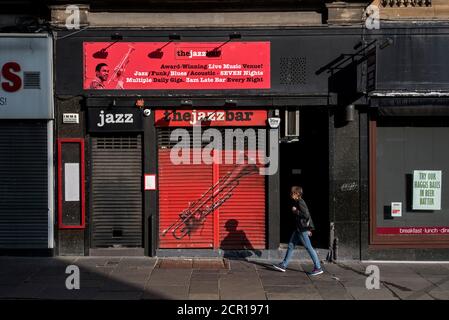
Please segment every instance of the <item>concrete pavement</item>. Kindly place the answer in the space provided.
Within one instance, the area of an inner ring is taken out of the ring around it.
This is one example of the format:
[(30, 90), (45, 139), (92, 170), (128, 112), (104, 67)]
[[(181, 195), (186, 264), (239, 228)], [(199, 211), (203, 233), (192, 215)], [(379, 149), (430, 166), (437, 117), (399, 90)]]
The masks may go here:
[[(419, 300), (423, 299), (442, 300), (449, 300), (449, 264), (438, 263), (432, 264), (382, 264), (370, 263), (378, 266), (380, 271), (380, 289), (367, 290), (365, 282), (367, 278), (365, 271), (368, 264), (354, 261), (334, 264), (324, 264), (325, 273), (316, 277), (310, 277), (304, 271), (312, 270), (312, 264), (302, 261), (293, 261), (285, 274), (271, 268), (272, 261), (262, 260), (192, 259), (183, 258), (171, 259), (160, 259), (144, 257), (55, 257), (51, 258), (25, 257), (0, 257), (0, 299), (99, 299), (142, 300), (140, 299), (177, 300)], [(70, 290), (66, 289), (66, 279), (72, 274), (65, 274), (68, 265), (76, 265), (80, 271), (80, 290)]]

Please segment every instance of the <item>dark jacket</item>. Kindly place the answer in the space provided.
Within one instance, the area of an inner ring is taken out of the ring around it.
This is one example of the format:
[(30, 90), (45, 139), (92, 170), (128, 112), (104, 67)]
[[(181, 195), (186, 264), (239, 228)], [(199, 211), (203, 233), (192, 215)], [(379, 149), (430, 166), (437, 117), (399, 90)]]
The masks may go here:
[(297, 230), (301, 232), (311, 230), (315, 230), (315, 229), (310, 213), (306, 204), (304, 200), (302, 199), (297, 200), (299, 201), (293, 201), (293, 206), (297, 208), (296, 213), (296, 224)]

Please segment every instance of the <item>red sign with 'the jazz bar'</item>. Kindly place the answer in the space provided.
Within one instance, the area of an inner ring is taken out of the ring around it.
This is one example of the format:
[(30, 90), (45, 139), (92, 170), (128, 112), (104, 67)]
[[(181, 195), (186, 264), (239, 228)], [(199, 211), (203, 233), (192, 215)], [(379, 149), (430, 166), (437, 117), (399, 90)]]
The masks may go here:
[(209, 126), (214, 127), (237, 126), (241, 127), (248, 126), (267, 126), (267, 110), (156, 110), (155, 115), (155, 125), (162, 127), (189, 127), (194, 125)]
[(83, 50), (84, 56), (84, 77), (83, 88), (87, 90), (107, 89), (112, 90), (180, 90), (235, 89), (270, 89), (270, 42), (168, 42), (85, 42)]

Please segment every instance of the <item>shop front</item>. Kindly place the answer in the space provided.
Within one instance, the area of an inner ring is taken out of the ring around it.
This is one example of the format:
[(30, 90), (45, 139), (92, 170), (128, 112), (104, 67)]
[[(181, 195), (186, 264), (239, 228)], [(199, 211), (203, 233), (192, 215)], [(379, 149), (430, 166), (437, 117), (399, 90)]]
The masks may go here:
[(143, 248), (143, 202), (142, 183), (143, 143), (142, 139), (143, 127), (143, 113), (137, 108), (115, 108), (111, 110), (107, 108), (100, 108), (90, 107), (87, 114), (89, 147), (90, 187), (90, 248), (94, 249), (111, 247), (116, 248)]
[(448, 189), (444, 174), (447, 170), (449, 156), (445, 147), (449, 128), (449, 114), (446, 110), (448, 102), (446, 98), (417, 97), (407, 99), (405, 106), (402, 98), (376, 99), (377, 111), (372, 117), (370, 123), (370, 138), (371, 164), (370, 168), (371, 188), (371, 245), (378, 248), (398, 248), (433, 249), (449, 247)]
[[(249, 30), (204, 30), (136, 31), (124, 29), (88, 30), (57, 41), (56, 94), (58, 118), (58, 137), (62, 145), (76, 143), (75, 151), (61, 154), (63, 161), (84, 163), (84, 189), (70, 206), (62, 202), (58, 232), (59, 254), (89, 254), (93, 255), (122, 253), (156, 256), (189, 255), (210, 255), (215, 256), (240, 254), (279, 258), (279, 245), (289, 237), (291, 224), (285, 214), (291, 184), (302, 184), (306, 189), (308, 201), (320, 229), (313, 241), (323, 249), (328, 249), (332, 183), (331, 144), (334, 131), (330, 122), (337, 99), (329, 87), (329, 65), (343, 52), (351, 52), (357, 42), (358, 30), (299, 29), (288, 30), (264, 30), (262, 34)], [(322, 50), (332, 42), (335, 51)]]
[[(449, 104), (447, 86), (449, 82), (446, 57), (441, 55), (447, 45), (446, 26), (416, 26), (413, 33), (404, 33), (399, 29), (385, 27), (381, 32), (389, 37), (389, 44), (377, 52), (377, 75), (375, 90), (369, 93), (370, 107), (368, 111), (367, 124), (369, 155), (369, 231), (369, 244), (362, 253), (363, 259), (410, 260), (447, 260), (449, 243), (449, 220), (448, 185), (446, 179), (449, 157), (446, 146), (449, 132)], [(407, 48), (405, 57), (397, 53), (404, 51), (400, 48)]]
[(0, 45), (2, 49), (0, 53), (0, 206), (0, 252), (31, 252), (35, 254), (52, 255), (54, 242), (53, 236), (54, 212), (53, 134), (54, 126), (52, 60), (52, 38), (47, 34), (30, 34), (18, 35), (0, 34)]

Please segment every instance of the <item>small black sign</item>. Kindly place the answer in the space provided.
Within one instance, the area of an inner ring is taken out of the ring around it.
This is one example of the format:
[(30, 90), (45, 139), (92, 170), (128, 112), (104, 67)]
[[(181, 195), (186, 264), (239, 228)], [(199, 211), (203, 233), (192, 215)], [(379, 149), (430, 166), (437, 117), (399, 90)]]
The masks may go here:
[(137, 108), (88, 108), (88, 132), (139, 132), (143, 131), (142, 111)]

